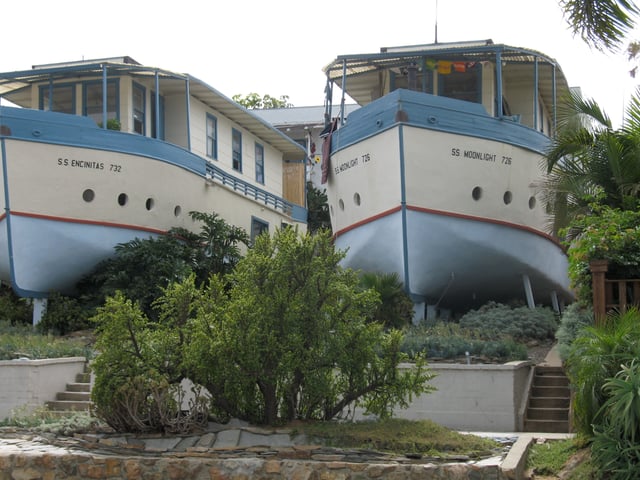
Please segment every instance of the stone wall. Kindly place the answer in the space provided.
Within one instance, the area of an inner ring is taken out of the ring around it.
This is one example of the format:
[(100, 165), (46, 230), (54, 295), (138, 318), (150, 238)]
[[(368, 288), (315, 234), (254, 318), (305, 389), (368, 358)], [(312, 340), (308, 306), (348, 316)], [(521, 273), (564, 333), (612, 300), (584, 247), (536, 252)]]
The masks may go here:
[(10, 417), (13, 411), (19, 410), (21, 416), (27, 415), (37, 408), (44, 406), (45, 402), (55, 400), (56, 394), (65, 390), (66, 383), (74, 382), (77, 373), (83, 372), (86, 361), (84, 357), (71, 357), (65, 358), (34, 360), (23, 359), (0, 361), (0, 420)]
[[(428, 463), (399, 463), (392, 461), (375, 463), (346, 461), (342, 455), (316, 454), (310, 446), (270, 452), (270, 456), (256, 450), (250, 457), (224, 458), (224, 453), (213, 457), (205, 453), (199, 455), (195, 453), (167, 456), (105, 455), (81, 451), (75, 452), (66, 448), (38, 445), (31, 448), (0, 441), (0, 476), (0, 480), (45, 480), (62, 478), (72, 480), (97, 479), (136, 479), (244, 480), (257, 480), (294, 479), (298, 480), (399, 479), (408, 480), (415, 479), (460, 480), (472, 478), (476, 480), (500, 480), (507, 477), (497, 465), (484, 466), (477, 464), (454, 463), (439, 465)], [(229, 452), (228, 457), (234, 454)]]

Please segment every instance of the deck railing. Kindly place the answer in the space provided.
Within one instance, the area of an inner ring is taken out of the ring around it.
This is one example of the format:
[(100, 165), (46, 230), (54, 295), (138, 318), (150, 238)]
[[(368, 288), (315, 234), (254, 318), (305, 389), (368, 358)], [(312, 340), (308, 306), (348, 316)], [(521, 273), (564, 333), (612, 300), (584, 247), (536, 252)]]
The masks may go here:
[(604, 260), (596, 260), (589, 263), (592, 277), (593, 307), (596, 323), (598, 325), (604, 322), (607, 314), (612, 311), (617, 311), (623, 314), (630, 306), (640, 306), (640, 279), (613, 279), (607, 278), (606, 274), (608, 270), (608, 261)]
[(206, 178), (211, 182), (215, 182), (228, 187), (241, 194), (280, 211), (298, 221), (307, 221), (305, 208), (291, 203), (274, 194), (270, 193), (236, 177), (227, 173), (221, 169), (207, 162), (206, 165)]

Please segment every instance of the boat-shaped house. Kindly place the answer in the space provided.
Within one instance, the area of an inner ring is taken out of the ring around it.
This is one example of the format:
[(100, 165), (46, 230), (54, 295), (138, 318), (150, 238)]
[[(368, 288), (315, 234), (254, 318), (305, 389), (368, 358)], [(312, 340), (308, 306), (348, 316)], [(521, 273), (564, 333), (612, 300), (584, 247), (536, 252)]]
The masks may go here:
[[(532, 307), (539, 304), (553, 305), (556, 309), (573, 298), (568, 281), (566, 255), (558, 241), (547, 232), (549, 218), (540, 192), (544, 179), (543, 156), (556, 129), (557, 104), (569, 89), (561, 68), (552, 58), (533, 50), (486, 42), (443, 43), (382, 49), (377, 53), (339, 56), (324, 69), (327, 76), (327, 108), (323, 164), (333, 231), (339, 248), (347, 250), (346, 265), (363, 271), (396, 272), (417, 305), (417, 318), (476, 307), (488, 301), (522, 300)], [(341, 87), (343, 106), (347, 95), (362, 107), (350, 113), (331, 117), (334, 86)]]
[(189, 215), (189, 211), (214, 212), (230, 223), (243, 228), (252, 235), (289, 225), (306, 230), (304, 148), (252, 113), (195, 77), (142, 65), (128, 57), (36, 66), (28, 70), (0, 73), (0, 96), (15, 106), (0, 106), (0, 148), (2, 163), (0, 234), (0, 280), (10, 283), (21, 297), (45, 298), (52, 291), (67, 292), (101, 260), (113, 254), (114, 246), (132, 239), (165, 234), (172, 226), (200, 230)]

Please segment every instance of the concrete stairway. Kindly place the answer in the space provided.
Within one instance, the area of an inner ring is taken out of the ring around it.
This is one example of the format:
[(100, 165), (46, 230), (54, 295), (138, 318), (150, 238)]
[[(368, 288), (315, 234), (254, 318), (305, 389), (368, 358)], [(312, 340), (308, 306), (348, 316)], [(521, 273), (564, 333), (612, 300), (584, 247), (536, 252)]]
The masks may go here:
[(553, 366), (537, 365), (535, 369), (524, 425), (525, 432), (569, 433), (570, 392), (568, 379), (564, 373), (563, 368), (559, 366)]
[(78, 373), (74, 383), (67, 383), (65, 391), (57, 393), (55, 401), (46, 402), (46, 406), (48, 410), (62, 414), (77, 411), (89, 411), (91, 404), (91, 374), (86, 368), (84, 373)]

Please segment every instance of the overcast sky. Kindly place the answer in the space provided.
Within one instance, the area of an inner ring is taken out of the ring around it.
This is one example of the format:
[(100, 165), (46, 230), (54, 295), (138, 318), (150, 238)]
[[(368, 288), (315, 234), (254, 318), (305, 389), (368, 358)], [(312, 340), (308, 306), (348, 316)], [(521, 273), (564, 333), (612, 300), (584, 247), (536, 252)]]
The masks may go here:
[[(175, 3), (143, 0), (113, 0), (97, 2), (90, 0), (32, 0), (28, 2), (7, 2), (2, 8), (0, 72), (29, 69), (32, 65), (128, 55), (142, 64), (193, 75), (228, 96), (253, 92), (275, 96), (288, 95), (295, 106), (322, 105), (325, 80), (322, 68), (338, 55), (379, 52), (380, 47), (431, 43), (435, 40), (436, 0), (404, 0), (378, 3), (371, 0), (325, 0), (314, 2), (295, 0), (183, 0)], [(445, 42), (491, 39), (495, 42), (538, 50), (558, 60), (570, 86), (581, 86), (584, 95), (597, 101), (618, 125), (628, 98), (638, 83), (627, 74), (631, 67), (623, 53), (605, 54), (592, 51), (570, 33), (557, 0), (437, 0), (438, 41)]]

